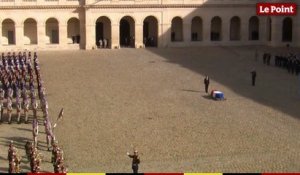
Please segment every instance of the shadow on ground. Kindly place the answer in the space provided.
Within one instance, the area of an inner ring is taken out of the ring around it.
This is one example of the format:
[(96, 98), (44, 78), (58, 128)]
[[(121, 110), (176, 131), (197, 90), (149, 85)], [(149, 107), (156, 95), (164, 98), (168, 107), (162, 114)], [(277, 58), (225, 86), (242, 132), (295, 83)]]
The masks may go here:
[[(274, 59), (271, 66), (264, 65), (262, 62), (262, 56), (263, 52), (267, 51), (273, 54), (285, 52), (287, 51), (283, 48), (277, 48), (261, 47), (258, 49), (259, 55), (258, 61), (254, 60), (254, 55), (256, 47), (245, 46), (243, 47), (226, 47), (214, 46), (216, 47), (182, 48), (173, 49), (169, 48), (165, 49), (153, 48), (148, 48), (147, 50), (164, 58), (166, 63), (175, 64), (195, 72), (202, 76), (209, 75), (211, 79), (211, 82), (214, 82), (222, 84), (235, 93), (252, 100), (263, 105), (271, 107), (295, 118), (300, 119), (299, 112), (300, 114), (300, 99), (299, 90), (300, 83), (297, 76), (288, 74), (286, 70), (274, 66)], [(257, 72), (257, 87), (251, 87), (251, 76), (250, 72), (254, 67)], [(202, 92), (198, 90), (182, 89), (182, 91), (197, 92)], [(223, 91), (217, 87), (210, 87), (210, 89), (216, 89)], [(230, 96), (224, 96), (230, 101)], [(199, 79), (200, 83), (202, 83), (204, 79)]]

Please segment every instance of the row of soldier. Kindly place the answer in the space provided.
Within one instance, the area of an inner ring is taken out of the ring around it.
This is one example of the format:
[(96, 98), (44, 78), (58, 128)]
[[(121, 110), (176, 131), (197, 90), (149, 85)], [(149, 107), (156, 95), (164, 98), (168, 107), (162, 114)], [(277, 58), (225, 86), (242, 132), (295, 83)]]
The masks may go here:
[(33, 143), (29, 141), (27, 141), (25, 145), (25, 149), (27, 158), (30, 163), (31, 172), (33, 173), (37, 173), (40, 172), (41, 169), (42, 155), (43, 154), (39, 153), (37, 147), (35, 147)]
[(65, 165), (64, 164), (64, 157), (63, 150), (58, 146), (57, 142), (54, 142), (52, 146), (53, 146), (52, 152), (52, 156), (51, 161), (53, 165), (54, 169), (54, 173), (67, 173), (67, 169)]
[(36, 53), (34, 53), (34, 72), (33, 70), (31, 60), (31, 52), (28, 53), (28, 59), (25, 51), (22, 56), (20, 52), (17, 56), (13, 53), (12, 56), (9, 52), (6, 56), (2, 53), (2, 61), (0, 61), (1, 81), (0, 98), (0, 104), (1, 110), (0, 121), (2, 121), (3, 114), (4, 108), (4, 102), (7, 97), (7, 110), (8, 122), (11, 123), (12, 110), (13, 102), (13, 97), (16, 97), (15, 105), (17, 110), (17, 120), (20, 124), (21, 113), (21, 109), (24, 109), (25, 122), (27, 123), (28, 119), (28, 114), (30, 102), (29, 101), (29, 95), (31, 100), (31, 105), (33, 112), (34, 118), (36, 115), (38, 104), (36, 98), (35, 88), (34, 83), (35, 81), (33, 77), (34, 73), (36, 75), (36, 79), (38, 92), (40, 99), (41, 107), (43, 111), (44, 115), (46, 115), (48, 106), (47, 102), (45, 98), (45, 90), (42, 85), (41, 76), (39, 66), (38, 58)]
[(292, 54), (291, 54), (287, 56), (281, 55), (276, 55), (275, 58), (275, 66), (280, 67), (286, 69), (287, 69), (288, 73), (299, 75), (300, 71), (300, 60), (296, 55)]
[(17, 148), (13, 145), (13, 141), (11, 141), (9, 145), (8, 154), (8, 158), (9, 164), (8, 173), (19, 173), (20, 171), (21, 156), (19, 154)]
[[(29, 91), (31, 101), (31, 105), (33, 112), (32, 130), (33, 136), (33, 142), (27, 142), (25, 146), (26, 153), (31, 167), (31, 172), (39, 172), (40, 170), (41, 157), (38, 151), (38, 140), (39, 126), (37, 114), (37, 108), (38, 106), (36, 98), (35, 88), (34, 84), (37, 83), (37, 87), (42, 111), (43, 111), (44, 122), (46, 137), (48, 151), (50, 151), (50, 147), (52, 146), (54, 151), (57, 146), (54, 147), (55, 138), (53, 132), (52, 126), (48, 114), (48, 104), (46, 98), (45, 88), (43, 88), (39, 65), (38, 57), (36, 53), (34, 53), (34, 61), (32, 67), (31, 59), (31, 54), (29, 51), (28, 55), (28, 59), (26, 53), (16, 55), (8, 53), (6, 56), (2, 53), (2, 60), (0, 64), (1, 69), (1, 91), (0, 95), (1, 99), (1, 116), (0, 120), (2, 121), (3, 112), (5, 99), (7, 98), (7, 104), (6, 106), (8, 110), (8, 122), (11, 123), (11, 117), (12, 105), (13, 97), (16, 97), (16, 104), (17, 110), (18, 122), (20, 122), (20, 109), (22, 108), (21, 97), (23, 98), (23, 105), (25, 118), (25, 122), (29, 121), (28, 120), (29, 99), (27, 91)], [(60, 160), (54, 161), (55, 168), (53, 168), (57, 171), (67, 171), (63, 164), (63, 158), (60, 156), (56, 156)], [(13, 159), (9, 156), (9, 160), (14, 160), (14, 163), (10, 161), (10, 167), (11, 172), (19, 171), (18, 165), (15, 161), (20, 159)], [(58, 119), (62, 117), (63, 113), (63, 108), (59, 115)], [(9, 153), (11, 156), (11, 150), (15, 150), (10, 148)], [(35, 73), (36, 79), (33, 78)], [(34, 72), (32, 68), (34, 66)]]
[[(300, 71), (300, 58), (298, 57), (294, 54), (291, 53), (287, 55), (275, 55), (274, 58), (274, 63), (276, 67), (280, 67), (285, 69), (291, 74), (299, 75)], [(263, 63), (269, 65), (270, 65), (271, 59), (271, 54), (269, 53), (264, 53), (263, 56)]]

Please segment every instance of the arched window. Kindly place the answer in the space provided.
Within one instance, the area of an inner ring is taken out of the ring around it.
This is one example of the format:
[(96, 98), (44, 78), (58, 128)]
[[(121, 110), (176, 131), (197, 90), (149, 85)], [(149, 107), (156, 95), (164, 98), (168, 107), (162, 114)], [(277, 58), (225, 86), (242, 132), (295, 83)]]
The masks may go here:
[(183, 22), (182, 18), (178, 17), (176, 17), (172, 19), (171, 30), (171, 40), (172, 42), (179, 41), (183, 41)]
[(211, 41), (221, 41), (222, 39), (222, 21), (220, 17), (216, 16), (217, 17), (212, 18), (211, 23)]

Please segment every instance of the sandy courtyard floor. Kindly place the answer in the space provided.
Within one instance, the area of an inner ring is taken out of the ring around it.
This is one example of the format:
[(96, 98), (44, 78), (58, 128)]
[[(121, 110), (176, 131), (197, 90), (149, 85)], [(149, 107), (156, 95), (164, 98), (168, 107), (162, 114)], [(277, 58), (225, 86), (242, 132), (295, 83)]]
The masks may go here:
[[(55, 131), (58, 140), (65, 153), (66, 163), (70, 172), (131, 172), (131, 161), (126, 155), (127, 150), (132, 152), (134, 146), (139, 150), (141, 159), (140, 172), (291, 172), (300, 171), (300, 97), (299, 93), (300, 81), (296, 76), (289, 75), (286, 70), (270, 66), (263, 65), (261, 59), (254, 61), (254, 47), (202, 47), (200, 48), (145, 49), (39, 52), (42, 74), (47, 93), (51, 120), (55, 120), (61, 107), (65, 109), (64, 117)], [(7, 172), (8, 163), (7, 158), (8, 140), (14, 140), (18, 148), (23, 148), (26, 139), (32, 139), (31, 125), (2, 123), (0, 127), (0, 172)], [(203, 79), (205, 74), (209, 75), (211, 79), (210, 89), (215, 89), (223, 91), (227, 101), (214, 101), (207, 97), (204, 91)], [(44, 128), (40, 126), (42, 133), (38, 136), (41, 143), (40, 149), (44, 155), (42, 170), (47, 171), (54, 171), (50, 161), (50, 153), (46, 152)], [(258, 74), (256, 87), (252, 87), (250, 83), (250, 70), (255, 67)], [(20, 150), (23, 157), (21, 166), (24, 172), (29, 170), (29, 164), (25, 158), (24, 150)]]

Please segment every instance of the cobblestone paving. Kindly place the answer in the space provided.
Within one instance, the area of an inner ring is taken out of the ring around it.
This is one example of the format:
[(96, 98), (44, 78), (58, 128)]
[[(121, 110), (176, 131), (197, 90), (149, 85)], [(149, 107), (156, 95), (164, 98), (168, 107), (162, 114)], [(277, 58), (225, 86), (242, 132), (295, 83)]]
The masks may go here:
[[(300, 86), (299, 79), (276, 67), (263, 65), (261, 59), (254, 61), (254, 47), (203, 47), (202, 48), (136, 49), (76, 51), (39, 52), (42, 74), (45, 85), (49, 103), (49, 114), (54, 122), (61, 107), (65, 109), (64, 117), (55, 131), (57, 138), (65, 153), (66, 162), (71, 172), (131, 172), (131, 160), (125, 155), (135, 147), (139, 150), (141, 158), (140, 172), (291, 172), (300, 171), (300, 95), (298, 90)], [(31, 125), (2, 123), (0, 127), (0, 172), (7, 171), (8, 163), (7, 158), (8, 140), (15, 140), (17, 147), (23, 148), (26, 139), (32, 139)], [(223, 91), (226, 97), (225, 101), (213, 101), (205, 94), (203, 81), (205, 73), (209, 75), (211, 79), (210, 89), (215, 89)], [(53, 171), (50, 161), (50, 153), (46, 152), (45, 134), (41, 133), (39, 138), (45, 159), (41, 168), (46, 171)], [(256, 69), (258, 74), (256, 87), (251, 87), (250, 74), (252, 67)], [(30, 164), (25, 160), (25, 152), (21, 150), (24, 159), (21, 166), (27, 172)], [(265, 49), (274, 52), (280, 52), (284, 49), (275, 49), (259, 48), (260, 56)]]

